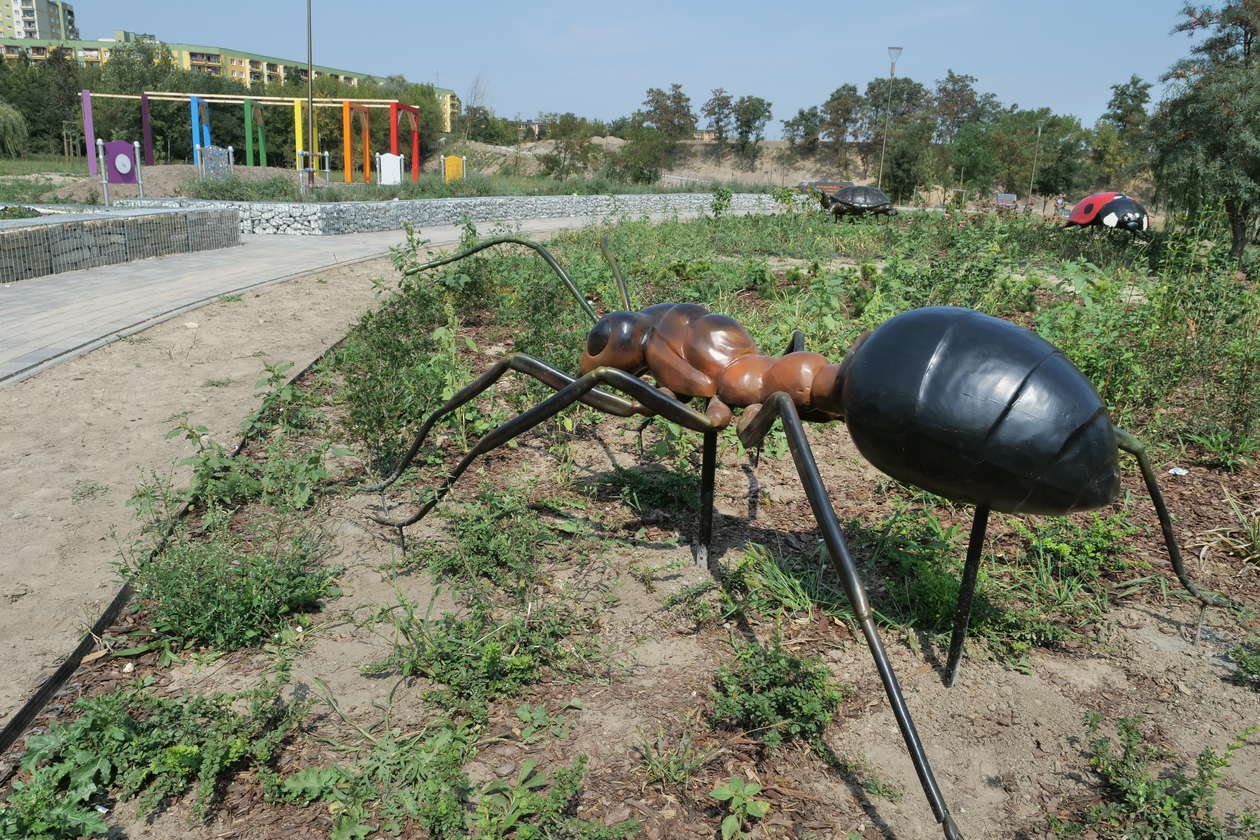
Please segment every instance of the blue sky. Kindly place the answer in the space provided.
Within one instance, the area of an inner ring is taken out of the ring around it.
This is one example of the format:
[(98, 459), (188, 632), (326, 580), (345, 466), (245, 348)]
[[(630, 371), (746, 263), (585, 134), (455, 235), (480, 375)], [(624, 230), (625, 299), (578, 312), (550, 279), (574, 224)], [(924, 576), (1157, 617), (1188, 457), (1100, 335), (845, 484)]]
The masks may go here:
[[(783, 5), (735, 0), (671, 3), (649, 0), (604, 4), (563, 0), (509, 3), (498, 0), (424, 5), (396, 0), (356, 3), (313, 0), (315, 63), (379, 75), (398, 74), (454, 89), (467, 102), (479, 80), (484, 103), (505, 117), (568, 111), (608, 120), (639, 108), (647, 88), (682, 83), (696, 111), (714, 88), (760, 96), (773, 103), (772, 138), (799, 108), (820, 104), (839, 84), (854, 83), (862, 90), (872, 77), (888, 75), (888, 45), (904, 47), (896, 72), (931, 86), (949, 70), (978, 77), (978, 89), (995, 93), (1003, 103), (1073, 114), (1090, 126), (1104, 110), (1113, 86), (1136, 74), (1155, 84), (1172, 62), (1186, 55), (1192, 42), (1183, 34), (1171, 35), (1184, 0), (1076, 3), (1023, 0), (834, 0)], [(153, 33), (163, 40), (221, 46), (305, 60), (305, 0), (210, 1), (77, 0), (76, 13), (83, 38), (95, 39), (120, 28)]]

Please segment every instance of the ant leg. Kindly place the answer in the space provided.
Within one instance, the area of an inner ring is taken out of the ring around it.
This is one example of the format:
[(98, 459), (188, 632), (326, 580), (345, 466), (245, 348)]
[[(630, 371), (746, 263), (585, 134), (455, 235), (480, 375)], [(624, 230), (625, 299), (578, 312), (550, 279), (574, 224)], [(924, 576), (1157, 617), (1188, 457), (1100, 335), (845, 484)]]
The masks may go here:
[(697, 544), (693, 552), (696, 564), (709, 564), (709, 552), (712, 538), (714, 506), (714, 493), (718, 432), (717, 428), (704, 431), (703, 442), (700, 499), (700, 518)]
[(639, 403), (643, 409), (655, 413), (694, 431), (708, 431), (714, 428), (712, 421), (702, 413), (690, 408), (676, 399), (665, 395), (652, 386), (630, 374), (615, 368), (599, 367), (575, 380), (544, 401), (494, 429), (481, 438), (456, 466), (427, 502), (416, 513), (404, 520), (395, 521), (372, 517), (378, 523), (394, 527), (405, 527), (419, 521), (447, 494), (456, 481), (478, 456), (505, 444), (512, 439), (546, 421), (574, 403), (581, 401), (601, 384), (623, 391)]
[(784, 351), (784, 355), (795, 352), (800, 352), (804, 350), (804, 334), (799, 330), (794, 330), (788, 346)]
[(1173, 529), (1171, 520), (1152, 468), (1147, 458), (1144, 445), (1134, 436), (1116, 427), (1115, 431), (1119, 447), (1136, 457), (1146, 485), (1157, 514), (1166, 546), (1176, 575), (1187, 591), (1195, 597), (1205, 607), (1214, 605), (1226, 607), (1237, 610), (1240, 606), (1229, 599), (1214, 593), (1205, 594), (1191, 581), (1185, 568)]
[[(377, 492), (390, 486), (411, 463), (432, 428), (440, 419), (484, 392), (506, 373), (512, 370), (528, 375), (558, 391), (575, 381), (572, 377), (531, 356), (523, 354), (511, 354), (497, 362), (480, 376), (452, 397), (425, 420), (408, 450), (385, 480), (377, 484), (360, 488), (360, 492)], [(584, 403), (608, 414), (627, 417), (640, 412), (634, 403), (604, 392), (593, 391), (582, 398)]]
[(971, 615), (978, 572), (987, 526), (990, 508), (984, 505), (977, 505), (975, 512), (965, 566), (960, 586), (953, 633), (951, 640), (944, 682), (947, 687), (953, 687), (957, 677), (964, 643)]
[(759, 439), (765, 435), (776, 419), (781, 419), (797, 470), (823, 538), (867, 643), (922, 787), (937, 820), (942, 826), (947, 840), (962, 840), (962, 836), (954, 823), (940, 791), (895, 675), (878, 634), (868, 599), (826, 491), (796, 407), (785, 392), (777, 392), (764, 402), (760, 411), (740, 436), (748, 435), (750, 439)]

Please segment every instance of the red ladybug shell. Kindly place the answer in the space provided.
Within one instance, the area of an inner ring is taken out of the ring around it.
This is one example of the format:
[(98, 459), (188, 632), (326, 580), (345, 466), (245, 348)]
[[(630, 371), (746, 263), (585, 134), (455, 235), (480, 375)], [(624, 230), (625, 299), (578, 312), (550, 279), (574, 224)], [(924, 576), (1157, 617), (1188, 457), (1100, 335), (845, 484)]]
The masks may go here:
[(1068, 219), (1069, 223), (1083, 226), (1092, 223), (1103, 206), (1118, 196), (1124, 195), (1118, 192), (1102, 192), (1087, 196), (1078, 202)]

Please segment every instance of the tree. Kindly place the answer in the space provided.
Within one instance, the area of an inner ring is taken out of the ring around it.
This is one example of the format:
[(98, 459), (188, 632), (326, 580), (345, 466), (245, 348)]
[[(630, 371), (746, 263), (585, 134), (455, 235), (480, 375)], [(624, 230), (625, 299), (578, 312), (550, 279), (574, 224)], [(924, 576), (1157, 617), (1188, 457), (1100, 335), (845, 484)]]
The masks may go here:
[(1111, 86), (1112, 94), (1107, 109), (1099, 121), (1113, 125), (1125, 138), (1131, 138), (1145, 132), (1149, 118), (1146, 109), (1150, 99), (1151, 84), (1144, 81), (1136, 75), (1132, 75), (1128, 82)]
[(929, 102), (936, 120), (934, 139), (939, 143), (948, 144), (953, 143), (962, 127), (969, 122), (993, 122), (1001, 116), (1003, 108), (993, 93), (978, 93), (974, 86), (977, 80), (975, 76), (956, 74), (951, 70), (947, 70), (946, 78), (938, 81)]
[(708, 126), (714, 133), (717, 154), (719, 158), (729, 142), (734, 120), (734, 99), (722, 88), (712, 89), (710, 99), (704, 103), (701, 109), (701, 114), (709, 120)]
[(847, 148), (852, 135), (856, 132), (859, 116), (863, 101), (855, 85), (845, 84), (835, 90), (822, 106), (823, 122), (821, 134), (832, 142), (843, 167), (847, 168)]
[(28, 131), (27, 121), (18, 110), (4, 102), (0, 102), (0, 154), (9, 157), (20, 157), (26, 150)]
[(794, 118), (782, 121), (784, 137), (793, 148), (799, 146), (803, 154), (812, 154), (818, 149), (824, 118), (817, 105), (806, 109), (800, 109)]
[(886, 128), (890, 134), (911, 117), (920, 113), (928, 103), (928, 94), (923, 85), (906, 77), (872, 79), (868, 84), (862, 102), (859, 138), (864, 146), (863, 150), (869, 164), (882, 145)]
[(1229, 0), (1219, 9), (1198, 9), (1188, 6), (1182, 12), (1187, 18), (1175, 28), (1193, 35), (1206, 33), (1208, 38), (1191, 49), (1191, 56), (1176, 63), (1162, 79), (1175, 85), (1171, 96), (1160, 104), (1152, 121), (1157, 185), (1160, 196), (1172, 206), (1193, 213), (1210, 209), (1222, 200), (1231, 230), (1231, 257), (1242, 258), (1249, 225), (1260, 207), (1260, 145), (1255, 138), (1255, 126), (1260, 123), (1260, 88), (1256, 84), (1255, 46), (1260, 30), (1260, 4), (1252, 0)]
[(544, 174), (556, 177), (563, 177), (584, 171), (591, 164), (597, 150), (591, 141), (592, 135), (588, 122), (572, 113), (566, 113), (559, 115), (547, 115), (545, 122), (547, 137), (554, 142), (553, 152), (540, 156), (543, 167)]
[(744, 95), (736, 102), (733, 113), (737, 154), (749, 164), (755, 160), (759, 152), (759, 143), (764, 137), (764, 129), (772, 115), (771, 103), (759, 97)]
[(670, 145), (666, 138), (653, 126), (640, 124), (624, 132), (626, 141), (609, 164), (613, 174), (620, 179), (636, 183), (654, 183), (660, 179), (663, 170), (670, 158)]
[(642, 112), (645, 122), (652, 125), (666, 138), (673, 141), (678, 141), (691, 138), (694, 134), (697, 120), (691, 110), (689, 97), (684, 93), (680, 84), (673, 83), (668, 93), (660, 89), (652, 88), (648, 89)]

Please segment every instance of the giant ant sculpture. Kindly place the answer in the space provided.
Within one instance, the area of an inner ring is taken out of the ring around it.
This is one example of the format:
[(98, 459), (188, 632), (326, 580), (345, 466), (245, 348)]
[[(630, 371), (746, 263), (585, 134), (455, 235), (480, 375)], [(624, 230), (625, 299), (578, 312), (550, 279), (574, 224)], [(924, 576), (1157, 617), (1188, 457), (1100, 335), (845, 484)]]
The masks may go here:
[[(968, 309), (937, 307), (904, 312), (861, 337), (839, 364), (806, 350), (798, 330), (783, 356), (761, 356), (747, 331), (733, 319), (693, 304), (659, 304), (633, 312), (625, 280), (604, 239), (600, 246), (616, 280), (623, 309), (600, 318), (567, 273), (541, 244), (504, 236), (413, 269), (411, 274), (450, 263), (500, 243), (516, 243), (536, 250), (559, 276), (595, 324), (587, 338), (577, 379), (523, 353), (506, 356), (426, 418), (405, 455), (384, 481), (363, 490), (381, 491), (402, 475), (437, 421), (486, 390), (510, 369), (531, 376), (558, 392), (481, 437), (419, 510), (403, 521), (375, 520), (402, 529), (427, 515), (474, 460), (579, 402), (615, 416), (660, 416), (703, 435), (697, 560), (709, 560), (718, 433), (733, 421), (732, 408), (743, 408), (736, 430), (745, 447), (756, 450), (777, 419), (783, 424), (791, 453), (823, 539), (867, 643), (927, 799), (948, 840), (960, 840), (875, 627), (872, 611), (810, 448), (802, 423), (844, 420), (861, 454), (887, 475), (954, 500), (976, 505), (944, 680), (951, 687), (957, 678), (990, 511), (1059, 515), (1102, 507), (1119, 493), (1118, 449), (1135, 455), (1154, 504), (1174, 570), (1184, 586), (1206, 607), (1215, 601), (1199, 591), (1186, 574), (1166, 507), (1141, 443), (1112, 424), (1093, 385), (1053, 346), (1021, 326)], [(708, 400), (703, 412), (686, 404), (696, 398)], [(622, 390), (629, 399), (599, 388)], [(651, 374), (655, 386), (639, 377)]]

